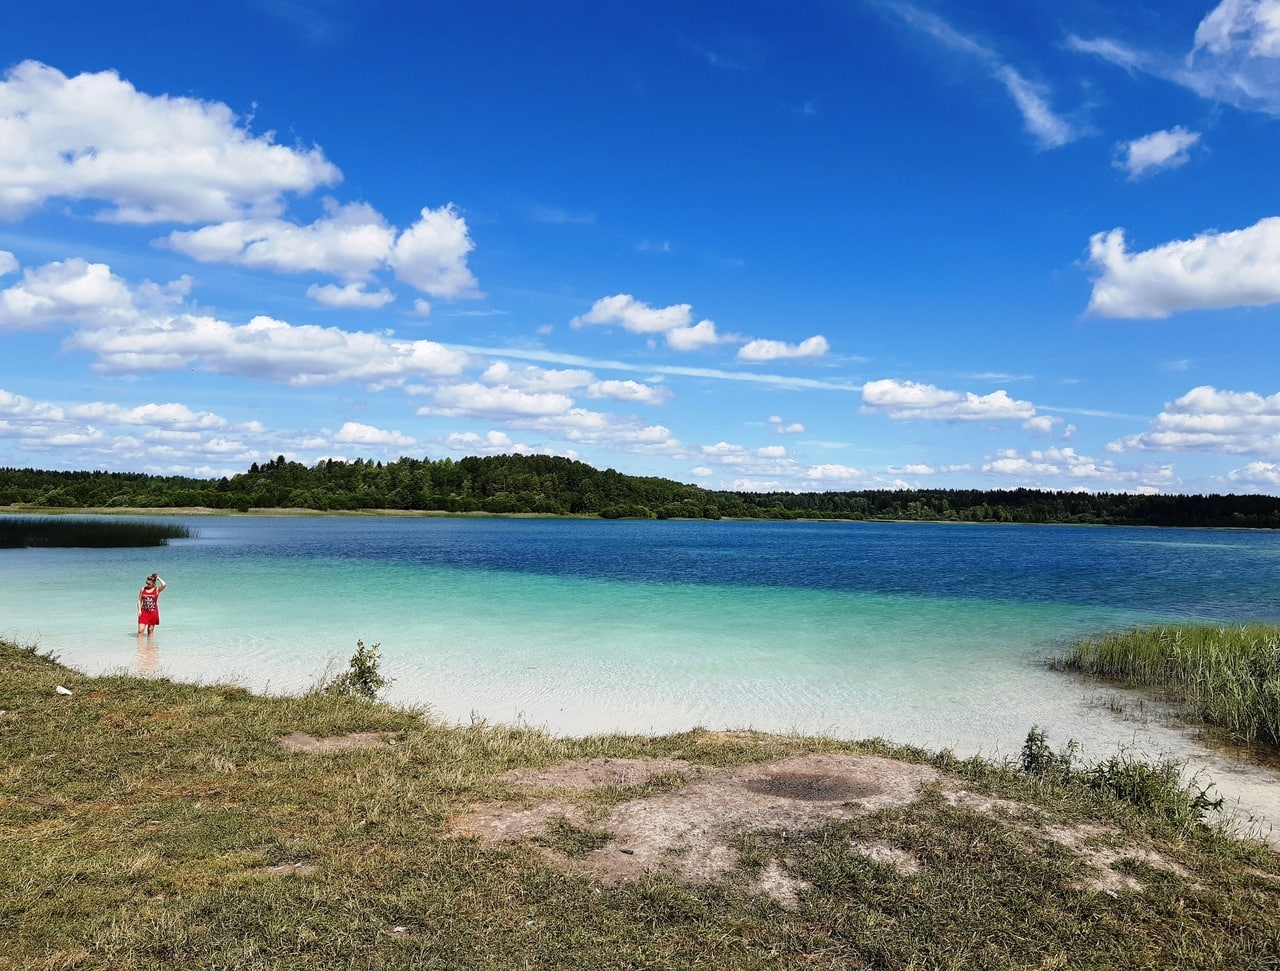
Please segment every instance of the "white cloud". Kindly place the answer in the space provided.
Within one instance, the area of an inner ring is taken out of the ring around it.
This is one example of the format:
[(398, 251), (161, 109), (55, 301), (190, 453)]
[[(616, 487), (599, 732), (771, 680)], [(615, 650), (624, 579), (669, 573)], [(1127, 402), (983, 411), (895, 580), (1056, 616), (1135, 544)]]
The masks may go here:
[(1123, 438), (1108, 445), (1108, 450), (1115, 452), (1144, 451), (1185, 451), (1280, 456), (1280, 393), (1265, 396), (1252, 392), (1220, 391), (1210, 386), (1199, 386), (1169, 404), (1151, 423), (1145, 432)]
[(180, 314), (123, 326), (102, 326), (76, 333), (67, 339), (67, 347), (94, 352), (100, 357), (96, 369), (111, 373), (132, 373), (202, 366), (205, 370), (303, 386), (353, 381), (368, 384), (425, 376), (435, 377), (459, 374), (467, 357), (431, 341), (397, 341), (375, 334), (307, 325), (294, 325), (262, 315), (239, 327), (212, 317)]
[(716, 332), (714, 323), (710, 320), (703, 320), (698, 323), (688, 327), (674, 329), (666, 332), (665, 337), (668, 346), (677, 351), (690, 351), (719, 343), (721, 339)]
[[(161, 471), (216, 475), (232, 474), (260, 456), (259, 451), (236, 439), (226, 437), (228, 432), (237, 435), (269, 439), (275, 449), (277, 436), (267, 436), (267, 430), (255, 422), (231, 428), (231, 423), (221, 416), (207, 412), (197, 412), (178, 402), (150, 403), (131, 406), (101, 401), (65, 404), (39, 401), (0, 390), (0, 439), (5, 439), (10, 450), (28, 450), (39, 456), (49, 447), (78, 449), (85, 457), (84, 464), (119, 467), (121, 463), (133, 461)], [(234, 459), (237, 467), (207, 468), (208, 462)]]
[(516, 370), (503, 360), (489, 366), (479, 377), (482, 382), (492, 385), (503, 385), (524, 390), (565, 392), (588, 386), (596, 380), (591, 371), (568, 369), (545, 369), (530, 365)]
[(607, 380), (594, 382), (587, 387), (586, 393), (589, 398), (605, 398), (623, 402), (639, 403), (649, 405), (662, 405), (671, 399), (671, 391), (664, 385), (646, 384), (630, 380)]
[(1166, 465), (1148, 469), (1126, 470), (1107, 460), (1100, 460), (1078, 454), (1072, 447), (1028, 451), (1024, 454), (1014, 450), (1003, 450), (981, 467), (983, 472), (1014, 477), (1026, 482), (1035, 481), (1042, 483), (1057, 481), (1110, 487), (1150, 490), (1175, 486), (1177, 482), (1172, 466)]
[(632, 333), (664, 336), (672, 350), (687, 351), (716, 343), (720, 340), (711, 321), (707, 319), (694, 324), (690, 304), (677, 304), (657, 309), (637, 300), (631, 294), (616, 294), (596, 301), (588, 313), (572, 318), (571, 327), (579, 328), (591, 325), (617, 325)]
[(1154, 132), (1120, 145), (1118, 149), (1119, 156), (1114, 163), (1117, 168), (1125, 169), (1131, 181), (1158, 171), (1179, 167), (1190, 160), (1189, 150), (1201, 139), (1200, 133), (1189, 131), (1179, 125), (1171, 129)]
[(479, 297), (477, 280), (466, 265), (466, 257), (474, 247), (466, 222), (451, 203), (438, 209), (423, 208), (418, 221), (397, 238), (389, 260), (397, 278), (430, 295), (445, 298)]
[(340, 180), (341, 175), (317, 147), (305, 150), (275, 144), (272, 133), (254, 136), (225, 104), (182, 97), (154, 97), (142, 93), (114, 72), (85, 73), (71, 77), (36, 61), (25, 61), (8, 72), (0, 83), (0, 218), (20, 219), (53, 198), (103, 201), (106, 205), (99, 218), (122, 222), (198, 222), (235, 219), (280, 211), (285, 193), (305, 193)]
[(738, 350), (737, 359), (741, 361), (760, 362), (784, 359), (797, 359), (821, 357), (829, 351), (829, 343), (821, 334), (806, 339), (794, 346), (781, 341), (761, 339), (752, 340)]
[(923, 463), (913, 463), (903, 466), (891, 466), (887, 467), (887, 471), (891, 474), (896, 475), (907, 475), (926, 476), (935, 474), (936, 470), (932, 467)]
[(865, 478), (866, 474), (865, 470), (838, 464), (822, 464), (809, 467), (805, 473), (807, 479), (817, 481), (824, 481), (847, 482), (859, 479)]
[(1099, 316), (1121, 318), (1162, 318), (1184, 310), (1266, 305), (1280, 301), (1280, 217), (1268, 217), (1245, 229), (1226, 232), (1207, 232), (1189, 240), (1174, 241), (1149, 250), (1133, 253), (1127, 251), (1123, 228), (1095, 234), (1090, 241), (1090, 263), (1102, 273), (1095, 281), (1088, 311)]
[(22, 281), (0, 292), (0, 328), (35, 329), (66, 322), (108, 323), (114, 320), (133, 320), (137, 315), (133, 293), (124, 281), (112, 273), (107, 265), (76, 258), (24, 270)]
[(1028, 131), (1035, 136), (1043, 148), (1057, 148), (1077, 140), (1083, 132), (1062, 117), (1055, 113), (1049, 103), (1047, 88), (1043, 85), (1030, 82), (1009, 65), (1000, 65), (995, 72), (995, 76), (1006, 89), (1021, 113)]
[(19, 268), (20, 264), (14, 254), (8, 251), (0, 250), (0, 276), (4, 276), (16, 272)]
[(1141, 71), (1185, 87), (1204, 98), (1280, 118), (1280, 0), (1223, 0), (1199, 23), (1190, 52), (1184, 56), (1137, 49), (1111, 38), (1068, 38), (1070, 48), (1104, 58), (1128, 71)]
[(524, 416), (545, 417), (565, 414), (573, 405), (572, 399), (564, 394), (552, 392), (531, 392), (509, 387), (495, 387), (476, 382), (457, 384), (443, 384), (434, 388), (432, 392), (435, 404), (418, 409), (419, 415), (503, 417), (507, 418)]
[(222, 262), (289, 273), (312, 271), (329, 273), (347, 280), (363, 279), (388, 259), (396, 233), (373, 208), (363, 203), (341, 205), (326, 199), (326, 216), (308, 225), (300, 225), (278, 218), (227, 221), (191, 231), (175, 231), (167, 237), (167, 244), (173, 249), (202, 262)]
[(397, 446), (407, 446), (415, 444), (415, 440), (396, 431), (387, 431), (362, 423), (350, 421), (344, 423), (333, 438), (334, 443), (382, 446), (388, 445)]
[(413, 308), (411, 312), (411, 316), (426, 317), (430, 315), (432, 311), (432, 305), (424, 299), (419, 298), (414, 300)]
[(378, 309), (393, 301), (395, 297), (385, 288), (375, 292), (367, 292), (363, 283), (352, 283), (340, 288), (331, 284), (322, 286), (312, 285), (307, 290), (307, 297), (327, 306), (342, 308), (371, 309)]
[(768, 420), (768, 424), (774, 426), (774, 431), (778, 434), (801, 434), (805, 432), (805, 426), (800, 422), (785, 423), (780, 416), (771, 416)]
[(1227, 476), (1227, 480), (1234, 485), (1238, 485), (1261, 490), (1274, 490), (1280, 486), (1280, 463), (1254, 461), (1240, 469), (1231, 470)]
[(398, 234), (375, 209), (364, 203), (341, 205), (326, 199), (326, 216), (304, 226), (277, 217), (230, 221), (190, 231), (175, 231), (166, 238), (168, 246), (202, 262), (220, 262), (290, 273), (317, 271), (332, 274), (350, 283), (367, 280), (377, 269), (392, 267), (397, 278), (423, 292), (443, 298), (478, 297), (477, 282), (465, 262), (473, 247), (465, 221), (452, 206), (422, 210), (418, 223)]
[(1022, 427), (1036, 435), (1049, 436), (1054, 436), (1056, 426), (1064, 423), (1064, 419), (1047, 415), (1038, 415), (1024, 421)]
[(946, 390), (927, 384), (889, 379), (865, 383), (862, 393), (864, 403), (860, 410), (868, 414), (883, 414), (895, 420), (979, 421), (1031, 419), (1036, 409), (1031, 403), (1010, 398), (1006, 391), (1000, 390), (981, 396), (972, 393)]
[(1203, 51), (1219, 55), (1241, 50), (1254, 57), (1280, 58), (1280, 0), (1224, 0), (1203, 19), (1196, 31), (1193, 54)]
[(452, 376), (462, 371), (468, 355), (429, 341), (398, 341), (379, 334), (291, 324), (262, 315), (245, 325), (235, 325), (210, 316), (192, 314), (176, 307), (190, 291), (189, 277), (161, 286), (146, 281), (132, 290), (105, 265), (75, 259), (24, 270), (22, 281), (0, 292), (0, 328), (31, 329), (59, 322), (81, 326), (65, 340), (65, 348), (98, 354), (97, 370), (109, 373), (139, 373), (201, 366), (206, 370), (302, 385), (357, 381), (368, 385), (397, 383), (407, 378)]
[(1003, 86), (1021, 114), (1026, 127), (1043, 148), (1052, 149), (1079, 139), (1086, 131), (1055, 112), (1049, 102), (1049, 93), (1046, 87), (1028, 80), (992, 48), (957, 30), (938, 16), (906, 3), (890, 3), (889, 7), (912, 26), (928, 34), (945, 46), (980, 61), (995, 80)]
[(98, 402), (67, 407), (64, 414), (70, 418), (87, 421), (96, 421), (103, 424), (148, 426), (168, 430), (204, 430), (225, 428), (229, 423), (218, 415), (207, 412), (193, 412), (187, 406), (176, 403), (154, 403), (128, 408), (115, 404)]

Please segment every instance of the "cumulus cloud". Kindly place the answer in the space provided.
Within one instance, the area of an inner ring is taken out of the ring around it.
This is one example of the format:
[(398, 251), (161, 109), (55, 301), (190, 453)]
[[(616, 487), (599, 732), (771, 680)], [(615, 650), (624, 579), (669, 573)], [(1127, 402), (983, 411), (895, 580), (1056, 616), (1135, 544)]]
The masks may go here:
[(722, 340), (717, 334), (714, 323), (710, 320), (703, 320), (696, 324), (682, 328), (677, 328), (666, 332), (665, 337), (667, 343), (670, 348), (677, 351), (691, 351), (718, 343)]
[(480, 380), (489, 385), (505, 385), (525, 390), (565, 392), (584, 387), (595, 381), (595, 377), (590, 371), (578, 369), (546, 369), (534, 366), (527, 366), (517, 369), (502, 360), (490, 365), (480, 376)]
[(451, 203), (438, 209), (422, 208), (419, 220), (397, 237), (388, 262), (394, 270), (397, 278), (423, 292), (443, 298), (479, 297), (477, 281), (467, 266), (466, 257), (474, 248), (466, 221)]
[(507, 418), (525, 416), (542, 417), (567, 413), (574, 403), (568, 395), (554, 392), (532, 392), (506, 386), (497, 387), (477, 382), (466, 383), (437, 385), (432, 391), (435, 404), (418, 409), (418, 415), (466, 416)]
[(1144, 432), (1117, 440), (1106, 447), (1113, 452), (1146, 451), (1184, 451), (1238, 454), (1280, 455), (1280, 393), (1264, 396), (1254, 392), (1221, 391), (1210, 386), (1198, 386), (1167, 405)]
[(351, 444), (381, 446), (407, 446), (415, 444), (415, 440), (396, 431), (387, 431), (362, 423), (350, 421), (344, 423), (333, 437), (333, 441), (340, 444)]
[(1189, 150), (1201, 139), (1200, 133), (1190, 131), (1180, 126), (1171, 129), (1154, 132), (1120, 145), (1114, 165), (1126, 171), (1131, 181), (1158, 171), (1179, 167), (1190, 160)]
[(257, 316), (244, 325), (236, 325), (207, 316), (178, 314), (128, 326), (103, 326), (77, 333), (68, 338), (66, 346), (98, 354), (97, 370), (112, 373), (132, 373), (202, 366), (207, 371), (234, 374), (296, 386), (320, 385), (351, 381), (367, 384), (385, 383), (423, 376), (438, 377), (459, 374), (467, 357), (431, 341), (396, 341), (377, 334), (306, 325), (294, 325), (265, 316)]
[(515, 419), (509, 423), (515, 427), (545, 431), (577, 445), (612, 449), (618, 451), (650, 456), (686, 457), (688, 451), (672, 434), (668, 427), (658, 424), (647, 425), (632, 418), (622, 418), (609, 414), (581, 408), (572, 408), (561, 414)]
[(776, 434), (801, 434), (805, 432), (805, 426), (800, 422), (785, 423), (780, 416), (771, 416), (768, 420), (768, 424), (772, 425)]
[(176, 231), (167, 236), (167, 244), (175, 250), (202, 262), (220, 262), (290, 273), (313, 271), (324, 272), (350, 280), (363, 279), (375, 268), (388, 260), (396, 233), (373, 208), (363, 203), (341, 205), (327, 199), (325, 216), (308, 225), (299, 225), (281, 218), (268, 218), (228, 221), (190, 231)]
[(1067, 435), (1069, 430), (1074, 430), (1074, 426), (1067, 425), (1064, 419), (1055, 416), (1043, 415), (1037, 415), (1023, 422), (1022, 427), (1033, 434), (1043, 436), (1054, 436), (1058, 425), (1064, 425), (1063, 436)]
[(8, 251), (0, 250), (0, 276), (8, 275), (17, 271), (20, 265), (14, 254)]
[(780, 445), (751, 448), (734, 443), (721, 441), (712, 445), (701, 445), (697, 452), (698, 457), (722, 467), (732, 469), (736, 474), (756, 477), (767, 476), (776, 480), (787, 479), (798, 479), (803, 477), (803, 467), (788, 455), (786, 448)]
[(128, 223), (221, 221), (280, 212), (287, 193), (305, 193), (340, 180), (341, 175), (318, 148), (292, 148), (276, 144), (272, 133), (256, 135), (224, 104), (183, 97), (154, 97), (140, 92), (112, 70), (69, 77), (52, 67), (30, 60), (13, 67), (0, 82), (0, 218), (21, 219), (51, 199), (98, 200), (105, 204), (98, 218)]
[(1182, 86), (1204, 98), (1280, 118), (1280, 0), (1222, 0), (1198, 25), (1189, 54), (1185, 55), (1139, 49), (1112, 38), (1070, 37), (1068, 43), (1073, 49), (1100, 57), (1129, 71), (1141, 71)]
[(868, 474), (864, 470), (839, 464), (822, 464), (809, 467), (805, 472), (805, 477), (810, 480), (828, 482), (848, 482), (864, 478)]
[(762, 362), (786, 359), (799, 359), (820, 357), (826, 354), (829, 349), (829, 342), (821, 335), (816, 335), (794, 345), (780, 341), (763, 339), (752, 340), (738, 350), (737, 360), (749, 362)]
[(1255, 490), (1271, 491), (1280, 486), (1280, 464), (1272, 462), (1255, 461), (1239, 469), (1231, 470), (1227, 476), (1227, 480), (1233, 485)]
[(225, 428), (229, 423), (223, 418), (210, 412), (194, 412), (186, 406), (178, 403), (153, 403), (127, 408), (117, 404), (97, 402), (67, 407), (64, 412), (65, 416), (74, 419), (116, 425), (146, 426), (173, 431), (200, 431)]
[(946, 390), (927, 384), (889, 379), (883, 379), (866, 383), (862, 389), (863, 404), (860, 410), (868, 414), (883, 414), (895, 420), (979, 421), (1006, 420), (1029, 420), (1035, 415), (1035, 407), (1029, 402), (1013, 399), (1003, 389), (981, 396), (972, 393)]
[(352, 283), (340, 288), (331, 284), (322, 286), (312, 285), (307, 289), (307, 296), (321, 304), (332, 307), (362, 309), (378, 309), (393, 301), (395, 297), (385, 288), (375, 292), (368, 292), (363, 283)]
[(678, 304), (660, 308), (652, 307), (629, 294), (616, 294), (596, 301), (587, 313), (573, 318), (570, 323), (574, 329), (592, 325), (617, 325), (632, 333), (663, 336), (672, 350), (687, 351), (719, 342), (714, 323), (710, 320), (703, 320), (694, 325), (691, 304)]
[(909, 24), (927, 34), (945, 46), (982, 63), (993, 79), (1003, 86), (1022, 116), (1025, 127), (1036, 139), (1042, 148), (1056, 148), (1076, 140), (1086, 133), (1086, 129), (1057, 113), (1050, 104), (1050, 93), (1046, 86), (1029, 80), (994, 49), (963, 33), (936, 15), (905, 3), (890, 3), (888, 7)]
[(75, 259), (25, 269), (20, 282), (0, 292), (0, 329), (34, 329), (60, 323), (79, 326), (63, 344), (67, 349), (88, 351), (99, 356), (94, 369), (107, 373), (141, 373), (199, 366), (211, 372), (236, 374), (295, 385), (325, 384), (346, 381), (385, 385), (416, 377), (446, 377), (460, 373), (468, 356), (430, 341), (398, 341), (379, 334), (292, 324), (261, 315), (242, 325), (188, 312), (179, 305), (190, 290), (189, 277), (161, 286), (147, 281), (133, 289), (105, 265)]
[[(219, 262), (289, 273), (320, 272), (334, 275), (350, 283), (367, 280), (376, 270), (391, 267), (397, 278), (430, 295), (446, 298), (478, 297), (477, 281), (465, 263), (474, 246), (465, 220), (451, 204), (437, 209), (424, 208), (415, 224), (399, 234), (376, 210), (364, 203), (341, 205), (327, 199), (325, 216), (305, 226), (278, 217), (229, 221), (189, 231), (174, 231), (165, 240), (171, 248), (202, 262)], [(369, 295), (348, 285), (344, 292)], [(330, 286), (321, 292), (343, 294)]]
[(1060, 481), (1079, 483), (1087, 487), (1108, 486), (1119, 488), (1154, 490), (1178, 484), (1171, 465), (1137, 470), (1122, 469), (1109, 460), (1101, 460), (1078, 454), (1072, 447), (1061, 447), (1022, 453), (1016, 450), (1002, 450), (990, 461), (982, 465), (982, 472), (1013, 477), (1025, 481), (1053, 482)]
[[(118, 466), (121, 461), (133, 461), (158, 470), (207, 475), (221, 475), (243, 470), (244, 465), (261, 457), (259, 450), (241, 440), (242, 436), (264, 437), (267, 431), (254, 423), (233, 427), (227, 419), (212, 413), (195, 411), (177, 402), (157, 402), (131, 406), (99, 401), (67, 404), (39, 401), (0, 389), (0, 437), (11, 451), (29, 449), (41, 455), (47, 447), (72, 448), (105, 465)], [(232, 468), (209, 466), (209, 462), (235, 461)]]
[(19, 329), (41, 329), (57, 323), (76, 322), (99, 324), (135, 319), (137, 313), (133, 290), (106, 265), (76, 258), (25, 269), (20, 282), (0, 292), (0, 328)]
[(589, 398), (603, 398), (624, 402), (637, 403), (656, 406), (664, 404), (671, 399), (671, 391), (664, 385), (646, 384), (630, 380), (607, 380), (593, 382), (586, 388), (586, 393)]
[(1135, 319), (1165, 318), (1179, 311), (1265, 305), (1280, 301), (1280, 217), (1268, 217), (1245, 229), (1226, 232), (1206, 232), (1192, 239), (1170, 242), (1146, 251), (1128, 252), (1123, 228), (1095, 234), (1090, 240), (1090, 264), (1101, 273), (1095, 280), (1088, 311), (1099, 316)]

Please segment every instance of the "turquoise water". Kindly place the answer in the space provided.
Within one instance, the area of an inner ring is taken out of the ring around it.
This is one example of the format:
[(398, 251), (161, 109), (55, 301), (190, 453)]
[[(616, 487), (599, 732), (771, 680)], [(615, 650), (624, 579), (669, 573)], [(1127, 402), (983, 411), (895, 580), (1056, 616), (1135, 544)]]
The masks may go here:
[[(146, 550), (0, 550), (0, 634), (53, 651), (65, 662), (92, 673), (127, 668), (195, 681), (232, 681), (260, 691), (300, 691), (344, 667), (358, 640), (381, 643), (392, 702), (426, 705), (440, 719), (526, 723), (563, 733), (676, 731), (696, 726), (818, 733), (845, 738), (881, 737), (966, 754), (1015, 755), (1032, 724), (1044, 727), (1056, 745), (1074, 739), (1099, 758), (1121, 747), (1196, 759), (1221, 775), (1232, 774), (1179, 730), (1159, 720), (1118, 716), (1101, 703), (1110, 691), (1046, 669), (1043, 660), (1073, 637), (1160, 620), (1280, 621), (1280, 536), (1259, 532), (925, 524), (658, 522), (412, 518), (172, 517), (195, 528), (197, 537)], [(153, 569), (170, 582), (161, 602), (162, 624), (150, 645), (135, 636), (136, 589)]]

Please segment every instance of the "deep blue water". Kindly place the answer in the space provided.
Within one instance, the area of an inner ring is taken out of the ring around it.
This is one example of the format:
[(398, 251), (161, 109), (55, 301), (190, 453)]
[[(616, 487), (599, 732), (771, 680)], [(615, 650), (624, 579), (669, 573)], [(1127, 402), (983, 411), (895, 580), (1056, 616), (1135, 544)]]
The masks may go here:
[[(235, 516), (178, 518), (198, 535), (155, 550), (0, 550), (0, 634), (39, 646), (90, 672), (126, 668), (196, 680), (233, 680), (259, 690), (302, 690), (350, 657), (357, 639), (382, 645), (391, 701), (426, 705), (442, 718), (526, 722), (565, 732), (678, 730), (696, 725), (870, 736), (966, 751), (1015, 751), (1032, 723), (1103, 750), (1135, 741), (1139, 729), (1090, 702), (1100, 689), (1046, 669), (1045, 659), (1074, 638), (1124, 626), (1178, 620), (1280, 622), (1280, 535), (1264, 532), (1071, 527), (926, 524)], [(138, 586), (153, 569), (168, 581), (155, 640), (136, 641), (134, 604)], [(1161, 748), (1182, 744), (1159, 728), (1141, 726), (1144, 741)]]

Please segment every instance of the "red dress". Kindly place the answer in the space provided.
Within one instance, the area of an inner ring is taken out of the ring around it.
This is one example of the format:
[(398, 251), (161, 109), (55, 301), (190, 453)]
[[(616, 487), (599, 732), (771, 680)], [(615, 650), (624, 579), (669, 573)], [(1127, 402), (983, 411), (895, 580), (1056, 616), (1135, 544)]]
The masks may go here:
[(138, 625), (156, 626), (160, 623), (158, 604), (159, 588), (148, 589), (144, 587), (140, 592), (140, 610), (138, 618)]

